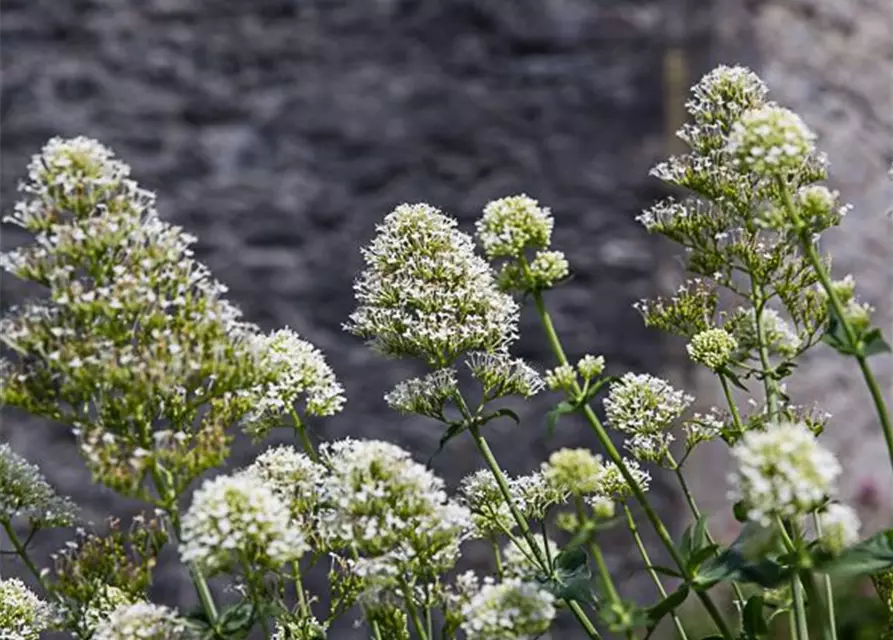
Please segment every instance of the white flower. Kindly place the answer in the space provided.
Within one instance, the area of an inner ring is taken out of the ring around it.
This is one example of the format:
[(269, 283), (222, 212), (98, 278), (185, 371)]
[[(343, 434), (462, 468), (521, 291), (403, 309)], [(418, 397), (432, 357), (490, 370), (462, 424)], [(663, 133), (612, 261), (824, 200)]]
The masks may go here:
[(305, 454), (290, 446), (284, 445), (269, 449), (260, 455), (245, 471), (258, 477), (265, 485), (271, 489), (288, 505), (292, 518), (311, 528), (312, 520), (319, 503), (321, 487), (326, 473), (325, 467), (313, 461)]
[(515, 521), (493, 474), (487, 468), (477, 471), (462, 479), (459, 486), (459, 493), (465, 506), (471, 511), (476, 537), (488, 537), (501, 532), (505, 529), (512, 530), (516, 525)]
[(627, 373), (617, 382), (612, 384), (604, 404), (608, 420), (615, 429), (630, 436), (626, 442), (627, 449), (639, 459), (660, 463), (665, 457), (672, 437), (667, 431), (693, 401), (692, 397), (682, 391), (674, 389), (669, 383), (652, 375)]
[(712, 370), (716, 371), (728, 364), (738, 347), (736, 339), (722, 328), (711, 328), (700, 332), (694, 336), (686, 347), (688, 354), (693, 361), (702, 364)]
[(818, 518), (821, 529), (820, 544), (831, 553), (839, 553), (846, 548), (853, 545), (859, 541), (861, 523), (857, 512), (852, 507), (837, 503), (831, 503), (818, 513)]
[(553, 391), (558, 391), (562, 390), (567, 391), (572, 389), (577, 380), (576, 372), (572, 366), (567, 363), (546, 371), (544, 379), (546, 387)]
[(221, 476), (207, 481), (196, 491), (190, 508), (183, 517), (182, 530), (181, 558), (184, 563), (196, 563), (205, 570), (212, 573), (239, 564), (240, 559), (246, 558), (256, 566), (276, 568), (287, 562), (300, 558), (306, 548), (303, 536), (291, 518), (288, 505), (254, 473), (243, 473), (232, 476)]
[(300, 395), (305, 397), (307, 415), (329, 416), (339, 412), (344, 403), (343, 387), (338, 383), (332, 370), (325, 360), (321, 351), (288, 329), (273, 331), (270, 335), (256, 335), (251, 342), (251, 346), (259, 356), (261, 368), (271, 377), (270, 381), (249, 391), (253, 408), (244, 419), (254, 433), (261, 435), (282, 420), (294, 406)]
[[(792, 326), (776, 311), (770, 308), (763, 308), (760, 317), (760, 323), (764, 342), (770, 353), (788, 357), (795, 355), (801, 346), (801, 340)], [(742, 357), (759, 346), (756, 327), (756, 310), (752, 308), (747, 309), (741, 308), (733, 313), (729, 323), (734, 327), (733, 334), (738, 343), (739, 352), (734, 355), (736, 359)]]
[(367, 267), (353, 286), (359, 306), (345, 326), (346, 330), (369, 340), (373, 347), (387, 355), (417, 357), (436, 367), (451, 365), (463, 352), (475, 350), (495, 351), (505, 347), (516, 338), (518, 307), (510, 296), (498, 290), (489, 265), (475, 253), (471, 238), (456, 229), (456, 221), (427, 204), (403, 204), (387, 216), (371, 245), (362, 251)]
[(40, 633), (48, 629), (53, 617), (53, 609), (25, 586), (22, 581), (15, 578), (0, 580), (0, 637), (18, 640), (38, 640)]
[(808, 512), (834, 492), (836, 481), (842, 470), (833, 454), (818, 443), (807, 426), (799, 423), (780, 423), (762, 431), (748, 431), (731, 451), (737, 468), (729, 477), (732, 488), (729, 495), (731, 500), (743, 502), (749, 520), (768, 526), (775, 516), (789, 518)]
[(764, 102), (768, 89), (760, 78), (747, 67), (720, 65), (705, 75), (692, 89), (692, 97), (686, 104), (686, 108), (699, 124), (706, 125), (727, 125), (738, 118), (743, 112), (759, 106)]
[(544, 385), (538, 373), (521, 359), (511, 357), (508, 353), (502, 352), (492, 353), (474, 352), (468, 355), (467, 364), (473, 375), (481, 384), (485, 395), (492, 399), (512, 395), (517, 395), (527, 398), (536, 394), (541, 391)]
[(77, 507), (70, 499), (59, 496), (55, 490), (45, 479), (38, 468), (11, 450), (8, 444), (0, 444), (0, 519), (10, 521), (18, 517), (27, 518), (31, 524), (49, 527), (64, 527), (72, 525), (76, 519)]
[(501, 257), (510, 258), (523, 256), (524, 249), (529, 247), (544, 248), (550, 244), (554, 221), (548, 208), (541, 208), (536, 200), (522, 194), (503, 198), (486, 204), (482, 217), (477, 221), (477, 238), (486, 255), (491, 259)]
[(461, 626), (469, 640), (532, 640), (547, 630), (555, 616), (554, 596), (534, 584), (515, 579), (509, 579), (499, 584), (487, 583), (470, 600), (462, 611), (464, 620)]
[(602, 356), (595, 356), (587, 354), (580, 359), (577, 364), (577, 369), (580, 375), (587, 381), (602, 374), (605, 367), (605, 358)]
[(739, 121), (734, 124), (725, 150), (733, 156), (737, 165), (758, 175), (770, 177), (777, 176), (783, 177), (789, 172), (798, 171), (804, 167), (814, 153), (816, 136), (794, 112), (772, 104), (745, 112)]
[(414, 378), (398, 383), (392, 391), (385, 395), (385, 402), (393, 409), (404, 414), (417, 414), (441, 420), (445, 419), (443, 413), (445, 404), (458, 390), (458, 384), (455, 370), (451, 368), (443, 368), (419, 378)]
[(565, 278), (569, 273), (569, 264), (563, 252), (559, 251), (538, 251), (531, 262), (529, 268), (530, 276), (533, 281), (533, 286), (537, 289), (543, 289), (552, 287), (557, 282)]
[(84, 613), (82, 621), (87, 630), (93, 630), (103, 622), (120, 607), (125, 607), (135, 603), (133, 598), (120, 588), (107, 584), (102, 584), (90, 600)]
[(188, 637), (187, 628), (183, 620), (177, 617), (177, 612), (167, 607), (146, 603), (137, 603), (130, 605), (125, 605), (115, 610), (107, 619), (98, 626), (92, 636), (93, 640), (174, 640)]
[(521, 514), (530, 519), (543, 519), (550, 507), (564, 502), (568, 495), (566, 489), (551, 484), (540, 470), (526, 475), (510, 479), (508, 483), (513, 501)]
[(581, 496), (591, 494), (604, 493), (604, 481), (606, 470), (602, 457), (594, 454), (587, 449), (580, 448), (576, 449), (565, 448), (551, 454), (548, 461), (542, 464), (542, 472), (548, 482), (563, 492)]
[[(526, 539), (518, 538), (519, 545), (511, 540), (504, 548), (502, 554), (502, 562), (503, 570), (505, 578), (516, 578), (532, 581), (544, 573)], [(547, 542), (548, 552), (541, 537), (534, 536), (540, 555), (543, 559), (550, 559), (553, 563), (560, 552), (559, 544), (549, 538)]]

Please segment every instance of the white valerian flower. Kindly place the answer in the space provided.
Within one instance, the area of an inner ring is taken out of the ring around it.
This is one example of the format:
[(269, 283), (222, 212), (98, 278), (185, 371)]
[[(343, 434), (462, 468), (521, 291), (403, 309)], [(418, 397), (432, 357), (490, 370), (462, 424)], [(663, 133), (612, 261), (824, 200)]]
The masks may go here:
[(238, 565), (246, 559), (255, 566), (275, 568), (301, 557), (306, 548), (303, 536), (291, 518), (289, 507), (283, 499), (256, 474), (242, 473), (231, 476), (222, 476), (206, 481), (194, 494), (192, 504), (182, 519), (181, 559), (185, 563), (197, 563), (202, 569), (212, 573)]
[(544, 248), (549, 245), (554, 224), (550, 209), (540, 207), (537, 201), (525, 195), (504, 197), (486, 204), (482, 217), (477, 222), (477, 239), (488, 258), (517, 258), (522, 257), (526, 248)]
[(604, 484), (607, 471), (602, 457), (594, 454), (590, 450), (581, 448), (573, 449), (565, 448), (551, 454), (548, 461), (542, 464), (542, 472), (546, 480), (561, 491), (572, 495), (579, 496), (604, 493)]
[(493, 353), (479, 352), (474, 352), (468, 355), (467, 364), (475, 379), (481, 383), (484, 394), (491, 399), (512, 395), (517, 395), (527, 398), (533, 396), (543, 389), (544, 384), (538, 373), (521, 359), (511, 357), (508, 353), (502, 352)]
[(861, 526), (860, 519), (857, 512), (852, 507), (837, 503), (831, 503), (817, 513), (821, 529), (820, 544), (831, 553), (836, 554), (858, 542)]
[(692, 96), (686, 104), (686, 108), (698, 124), (708, 126), (713, 125), (725, 128), (738, 119), (742, 113), (763, 105), (769, 90), (756, 74), (746, 67), (720, 65), (702, 77), (700, 81), (692, 87)]
[(291, 446), (283, 445), (269, 449), (260, 455), (244, 472), (258, 476), (262, 483), (271, 489), (288, 505), (292, 518), (303, 525), (307, 529), (312, 529), (313, 518), (320, 501), (320, 491), (326, 472), (325, 467), (313, 461), (305, 454)]
[(475, 254), (472, 239), (457, 229), (455, 220), (426, 204), (404, 205), (396, 208), (378, 228), (378, 234), (363, 252), (366, 268), (357, 279), (354, 288), (358, 305), (344, 329), (370, 341), (373, 347), (386, 355), (417, 357), (436, 367), (449, 366), (464, 352), (477, 350), (494, 351), (504, 348), (517, 337), (518, 306), (508, 294), (500, 292), (487, 262)]
[[(618, 501), (623, 501), (633, 494), (633, 490), (623, 475), (619, 467), (611, 461), (606, 461), (602, 481), (601, 493), (586, 498), (586, 502), (594, 508), (600, 505), (604, 497), (609, 497)], [(651, 477), (649, 472), (641, 467), (638, 461), (634, 459), (624, 459), (623, 464), (636, 484), (643, 492), (647, 492), (650, 487)]]
[(537, 520), (545, 518), (547, 512), (552, 506), (564, 503), (568, 495), (566, 489), (556, 486), (548, 481), (543, 472), (536, 471), (529, 474), (510, 479), (508, 483), (513, 502), (521, 513), (527, 518)]
[(491, 537), (505, 530), (512, 530), (516, 525), (508, 504), (505, 499), (493, 474), (489, 470), (483, 469), (477, 471), (462, 479), (459, 486), (459, 494), (463, 503), (470, 511), (476, 537)]
[(801, 170), (806, 164), (814, 153), (816, 136), (794, 112), (773, 104), (770, 104), (745, 112), (732, 128), (726, 150), (733, 157), (736, 164), (745, 170), (765, 177), (784, 176), (789, 172)]
[(27, 518), (33, 527), (64, 527), (72, 525), (76, 519), (77, 508), (71, 500), (61, 496), (50, 486), (37, 467), (11, 450), (8, 444), (0, 444), (0, 520), (11, 521), (18, 517)]
[(298, 400), (303, 396), (306, 414), (317, 416), (331, 416), (340, 411), (345, 401), (342, 386), (338, 383), (332, 370), (326, 361), (321, 351), (289, 329), (281, 329), (266, 335), (255, 335), (252, 340), (252, 347), (259, 356), (261, 368), (270, 375), (270, 381), (248, 391), (252, 407), (251, 412), (243, 419), (253, 433), (261, 435), (282, 421)]
[(538, 251), (530, 263), (529, 272), (534, 288), (539, 289), (544, 289), (552, 287), (556, 283), (567, 277), (569, 273), (569, 263), (563, 252), (559, 251)]
[(291, 619), (287, 620), (283, 619), (277, 620), (275, 628), (272, 636), (272, 640), (325, 640), (328, 624), (321, 622), (312, 616), (306, 616), (299, 619)]
[(444, 572), (452, 568), (459, 556), (459, 545), (464, 541), (471, 526), (471, 516), (466, 508), (450, 500), (445, 492), (443, 481), (423, 465), (414, 461), (408, 452), (393, 444), (380, 441), (347, 439), (322, 445), (319, 458), (329, 471), (322, 488), (323, 508), (319, 516), (318, 531), (324, 542), (332, 549), (354, 549), (360, 558), (349, 563), (358, 575), (381, 586)]
[(417, 414), (440, 420), (444, 420), (444, 409), (446, 402), (458, 392), (458, 384), (455, 370), (451, 368), (442, 368), (420, 378), (414, 378), (398, 383), (384, 398), (386, 403), (393, 409), (403, 414)]
[(95, 640), (184, 640), (189, 637), (188, 629), (183, 619), (179, 618), (176, 611), (167, 607), (143, 602), (122, 606), (117, 609), (97, 627), (92, 637)]
[(605, 368), (605, 358), (602, 356), (595, 356), (587, 354), (580, 359), (577, 364), (577, 370), (584, 380), (588, 381), (602, 374)]
[(20, 580), (16, 578), (0, 580), (0, 637), (12, 640), (37, 640), (42, 632), (48, 629), (53, 619), (53, 608), (37, 596)]
[(728, 364), (738, 347), (737, 340), (723, 328), (714, 327), (700, 332), (694, 336), (686, 347), (688, 353), (693, 361), (704, 365), (715, 372)]
[(464, 620), (460, 626), (470, 640), (532, 640), (546, 632), (555, 616), (554, 596), (533, 583), (526, 582), (516, 579), (510, 579), (498, 584), (488, 580), (462, 610)]
[[(784, 319), (776, 310), (769, 308), (763, 308), (760, 314), (760, 325), (764, 343), (771, 354), (775, 354), (785, 357), (793, 357), (801, 347), (801, 341), (791, 324)], [(733, 313), (730, 318), (730, 324), (733, 328), (732, 332), (738, 344), (738, 351), (733, 358), (738, 359), (744, 357), (759, 346), (756, 323), (756, 310), (752, 308), (740, 308)]]
[[(516, 578), (533, 581), (539, 576), (545, 574), (526, 539), (518, 537), (517, 542), (511, 541), (503, 548), (502, 559), (503, 574), (505, 578)], [(540, 557), (545, 560), (553, 562), (560, 552), (559, 544), (550, 538), (545, 545), (541, 537), (534, 536)]]
[(629, 436), (625, 444), (626, 448), (638, 459), (660, 463), (664, 460), (673, 437), (667, 432), (693, 401), (691, 396), (680, 390), (676, 390), (667, 382), (652, 375), (627, 373), (610, 386), (608, 397), (604, 401), (607, 419), (614, 428)]
[(107, 584), (103, 584), (96, 590), (82, 616), (82, 623), (86, 630), (92, 631), (108, 618), (114, 612), (121, 607), (125, 607), (136, 603), (134, 598), (120, 588)]
[(776, 516), (788, 518), (807, 513), (834, 492), (836, 481), (842, 470), (833, 454), (818, 443), (806, 424), (784, 422), (770, 426), (764, 431), (748, 431), (732, 449), (732, 456), (738, 467), (729, 477), (732, 488), (729, 495), (731, 500), (743, 503), (749, 520), (768, 526)]
[(708, 414), (695, 413), (691, 419), (686, 421), (683, 425), (683, 430), (686, 436), (686, 448), (691, 449), (701, 443), (713, 440), (721, 436), (725, 427), (725, 418), (719, 410), (713, 407)]
[(577, 380), (576, 371), (570, 364), (563, 364), (545, 372), (544, 380), (547, 388), (553, 391), (568, 391), (572, 389)]

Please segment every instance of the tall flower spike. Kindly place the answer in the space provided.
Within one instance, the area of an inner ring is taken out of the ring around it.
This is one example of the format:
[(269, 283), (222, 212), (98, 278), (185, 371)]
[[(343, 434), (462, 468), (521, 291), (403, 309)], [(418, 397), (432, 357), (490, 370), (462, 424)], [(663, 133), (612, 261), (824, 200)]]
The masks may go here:
[(77, 506), (67, 498), (59, 496), (46, 480), (37, 467), (12, 451), (8, 444), (0, 444), (0, 521), (10, 522), (17, 517), (26, 517), (32, 527), (64, 527), (72, 525), (76, 521)]
[(476, 350), (495, 351), (504, 348), (516, 338), (518, 307), (511, 297), (499, 291), (488, 264), (475, 254), (471, 238), (456, 229), (456, 221), (427, 204), (403, 204), (386, 217), (371, 245), (363, 250), (366, 267), (353, 287), (359, 305), (345, 326), (346, 330), (370, 341), (373, 347), (387, 355), (399, 357), (417, 357), (438, 368), (452, 364), (464, 352)]
[(748, 431), (731, 451), (737, 468), (729, 477), (732, 488), (729, 494), (731, 500), (743, 503), (749, 520), (768, 526), (774, 517), (790, 518), (806, 513), (820, 504), (829, 495), (834, 493), (836, 481), (842, 470), (833, 454), (818, 443), (807, 426), (797, 423), (783, 423), (769, 426), (766, 431)]
[(263, 436), (274, 426), (279, 425), (300, 397), (304, 396), (306, 413), (315, 416), (330, 416), (341, 411), (345, 400), (342, 386), (338, 383), (332, 370), (321, 351), (289, 329), (273, 331), (270, 335), (258, 335), (252, 338), (252, 346), (259, 357), (261, 368), (269, 374), (270, 380), (247, 392), (253, 410), (243, 419), (250, 432), (257, 436)]

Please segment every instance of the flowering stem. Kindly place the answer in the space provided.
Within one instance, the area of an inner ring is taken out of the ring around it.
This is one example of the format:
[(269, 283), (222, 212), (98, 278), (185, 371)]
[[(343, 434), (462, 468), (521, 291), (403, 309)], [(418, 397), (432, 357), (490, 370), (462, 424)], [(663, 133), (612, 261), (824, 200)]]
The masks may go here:
[(744, 426), (738, 409), (733, 397), (731, 388), (728, 380), (725, 375), (719, 374), (718, 376), (722, 387), (725, 398), (735, 426), (737, 435), (741, 436), (744, 432)]
[[(618, 468), (649, 521), (657, 532), (658, 536), (686, 581), (691, 583), (694, 577), (681, 556), (664, 524), (651, 505), (641, 487), (626, 465), (601, 422), (588, 403), (582, 405), (584, 415), (609, 458)], [(561, 365), (567, 365), (568, 361), (544, 303), (541, 292), (534, 292), (533, 296), (539, 316), (554, 354)], [(708, 594), (698, 589), (697, 594), (725, 640), (734, 640), (734, 635), (720, 612)]]
[(426, 628), (419, 615), (417, 608), (414, 603), (411, 592), (408, 585), (403, 581), (402, 588), (403, 586), (404, 599), (407, 609), (413, 622), (413, 624), (419, 636), (423, 640), (430, 640), (428, 635), (426, 632)]
[[(643, 543), (631, 511), (624, 503), (624, 509), (628, 527), (634, 539), (637, 548), (645, 564), (647, 570), (659, 593), (664, 600), (668, 596), (667, 592), (660, 578), (654, 569), (648, 553)], [(674, 609), (670, 614), (672, 619), (680, 640), (689, 640), (685, 630)]]
[(311, 613), (307, 599), (303, 587), (299, 561), (296, 560), (292, 563), (293, 575), (299, 607), (302, 615), (309, 618)]
[(751, 274), (751, 288), (752, 302), (754, 306), (754, 319), (758, 348), (769, 418), (777, 421), (779, 411), (776, 386), (772, 374), (771, 363), (765, 338), (764, 328), (761, 321), (764, 307), (766, 302), (763, 289)]
[(11, 525), (9, 520), (3, 520), (2, 524), (3, 528), (10, 540), (16, 552), (22, 560), (25, 565), (35, 578), (45, 593), (50, 593), (44, 579), (40, 572), (29, 556), (26, 548), (17, 535)]
[[(593, 540), (590, 540), (590, 551), (595, 561), (601, 579), (607, 592), (609, 601), (613, 604), (620, 604), (620, 597), (609, 571), (599, 545)], [(575, 500), (576, 513), (581, 523), (585, 520), (585, 516), (582, 499), (576, 495)]]
[(493, 549), (497, 576), (500, 581), (503, 579), (504, 571), (502, 563), (501, 552), (498, 544), (496, 540), (491, 538), (490, 542)]
[[(806, 615), (803, 586), (798, 575), (794, 573), (791, 578), (791, 582), (794, 601), (794, 620), (796, 625), (797, 637), (800, 640), (809, 640), (808, 622)], [(776, 524), (781, 536), (783, 544), (790, 555), (796, 553), (796, 547), (788, 532), (784, 522), (780, 517), (776, 516)]]
[(314, 447), (310, 439), (305, 426), (293, 406), (288, 409), (293, 420), (294, 428), (300, 439), (305, 453), (310, 457), (313, 462), (319, 462), (319, 456)]
[[(833, 587), (830, 575), (825, 574), (823, 578), (827, 612), (828, 616), (830, 631), (830, 636), (831, 640), (837, 640), (836, 617), (834, 604)], [(821, 541), (823, 534), (821, 520), (815, 511), (813, 515), (817, 536)]]

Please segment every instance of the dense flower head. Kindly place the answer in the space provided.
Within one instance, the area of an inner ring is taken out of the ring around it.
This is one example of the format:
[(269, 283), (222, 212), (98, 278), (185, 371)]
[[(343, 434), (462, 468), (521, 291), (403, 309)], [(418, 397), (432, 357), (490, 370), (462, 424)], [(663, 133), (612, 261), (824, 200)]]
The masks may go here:
[[(604, 472), (602, 476), (602, 488), (600, 493), (587, 498), (587, 502), (594, 505), (605, 495), (621, 502), (633, 494), (633, 490), (617, 465), (610, 461), (606, 461)], [(635, 483), (643, 492), (647, 492), (650, 487), (651, 477), (649, 472), (641, 467), (638, 461), (634, 459), (624, 459), (623, 463)]]
[(728, 126), (739, 118), (741, 114), (763, 104), (769, 90), (760, 78), (747, 67), (720, 65), (702, 77), (700, 81), (692, 87), (692, 95), (685, 107), (698, 124)]
[(487, 204), (481, 217), (477, 222), (477, 239), (488, 258), (521, 258), (526, 248), (544, 248), (549, 245), (554, 224), (550, 210), (539, 206), (537, 201), (525, 195), (518, 195), (498, 199)]
[(327, 625), (310, 616), (298, 619), (278, 620), (274, 629), (271, 640), (325, 640), (326, 636)]
[(103, 584), (97, 588), (83, 612), (81, 623), (86, 630), (93, 631), (118, 609), (129, 605), (136, 604), (138, 600), (125, 591), (115, 586), (107, 584)]
[(606, 473), (606, 468), (601, 456), (593, 454), (590, 450), (581, 448), (573, 449), (565, 448), (551, 454), (548, 461), (542, 464), (542, 472), (548, 482), (562, 491), (570, 494), (579, 496), (604, 492), (604, 477)]
[(544, 384), (538, 373), (520, 358), (514, 358), (505, 352), (488, 353), (484, 352), (474, 352), (469, 354), (467, 364), (474, 378), (481, 383), (484, 394), (491, 399), (512, 395), (516, 395), (526, 398), (533, 396), (543, 389)]
[(764, 177), (783, 176), (788, 173), (801, 170), (815, 152), (815, 134), (809, 129), (798, 115), (791, 111), (773, 104), (769, 104), (744, 113), (733, 126), (726, 149), (734, 158), (734, 162), (743, 169)]
[(326, 507), (320, 513), (318, 529), (323, 540), (333, 549), (354, 548), (361, 557), (354, 563), (354, 570), (365, 577), (381, 581), (421, 573), (428, 575), (448, 570), (458, 559), (459, 547), (471, 525), (468, 509), (450, 500), (445, 492), (443, 481), (423, 465), (414, 461), (408, 452), (397, 446), (383, 441), (346, 439), (322, 445), (320, 452), (321, 461), (329, 473), (322, 486), (322, 499)]
[(568, 495), (567, 489), (551, 484), (542, 471), (536, 471), (512, 478), (508, 482), (513, 502), (521, 513), (527, 518), (538, 520), (544, 518), (552, 506), (564, 503)]
[(529, 276), (532, 282), (532, 287), (538, 290), (550, 288), (568, 276), (570, 270), (568, 261), (564, 253), (560, 251), (538, 251), (531, 262), (529, 268)]
[(768, 526), (775, 516), (787, 518), (806, 513), (820, 504), (826, 497), (834, 492), (836, 481), (842, 470), (833, 454), (818, 443), (809, 429), (803, 424), (786, 422), (769, 426), (765, 431), (748, 431), (731, 451), (737, 468), (729, 477), (731, 485), (730, 500), (743, 502), (748, 519)]
[(570, 391), (577, 382), (577, 374), (573, 366), (566, 364), (556, 366), (556, 367), (545, 372), (544, 381), (547, 388), (553, 391)]
[(462, 610), (464, 621), (461, 625), (469, 640), (531, 640), (546, 632), (555, 616), (554, 596), (535, 584), (517, 579), (509, 579), (497, 584), (488, 580), (470, 600)]
[[(801, 340), (794, 328), (779, 312), (771, 308), (763, 308), (760, 314), (760, 328), (763, 340), (770, 354), (775, 354), (785, 357), (790, 357), (796, 354), (802, 345)], [(728, 325), (733, 336), (736, 340), (738, 345), (738, 351), (735, 355), (735, 360), (744, 357), (759, 346), (756, 318), (757, 314), (754, 308), (741, 308), (734, 312), (730, 317)]]
[(188, 629), (183, 619), (179, 618), (176, 611), (164, 606), (143, 602), (119, 607), (104, 621), (97, 627), (92, 637), (95, 640), (184, 640), (189, 637)]
[(602, 374), (605, 368), (605, 360), (604, 356), (594, 356), (590, 354), (586, 354), (576, 363), (577, 370), (584, 380), (590, 380)]
[(373, 347), (386, 355), (418, 357), (439, 368), (451, 364), (464, 352), (473, 350), (494, 351), (506, 346), (516, 338), (518, 307), (509, 295), (499, 291), (489, 265), (475, 253), (471, 238), (457, 229), (455, 220), (426, 204), (403, 204), (387, 216), (370, 246), (362, 250), (366, 266), (353, 287), (359, 304), (344, 329), (370, 341)]
[(861, 526), (860, 519), (856, 510), (849, 506), (838, 503), (831, 503), (817, 513), (821, 532), (819, 542), (830, 553), (839, 553), (846, 548), (858, 542)]
[(440, 420), (444, 420), (444, 411), (446, 403), (458, 392), (458, 383), (455, 369), (448, 367), (433, 372), (419, 378), (413, 378), (400, 382), (389, 392), (384, 397), (385, 402), (393, 409), (403, 414), (417, 414)]
[(325, 467), (313, 461), (304, 453), (287, 444), (265, 450), (244, 472), (258, 477), (264, 485), (271, 489), (289, 508), (292, 518), (309, 529), (316, 510), (319, 505), (321, 488), (326, 472)]
[[(544, 573), (537, 559), (528, 542), (525, 538), (517, 538), (517, 542), (511, 541), (503, 548), (502, 557), (503, 574), (505, 578), (516, 578), (533, 581)], [(544, 543), (542, 537), (534, 536), (540, 557), (554, 561), (561, 551), (558, 543), (550, 538)]]
[(305, 399), (305, 413), (315, 416), (331, 416), (340, 411), (345, 401), (343, 390), (321, 351), (289, 329), (281, 329), (266, 335), (255, 335), (250, 343), (260, 358), (260, 365), (269, 375), (269, 380), (247, 392), (252, 407), (251, 411), (243, 420), (252, 432), (261, 435), (272, 427), (279, 425), (301, 396)]
[(707, 414), (695, 413), (691, 419), (685, 421), (683, 425), (683, 430), (686, 436), (686, 448), (691, 449), (701, 443), (713, 440), (721, 436), (726, 426), (726, 418), (717, 408), (713, 407)]
[(62, 527), (69, 526), (76, 521), (77, 507), (69, 499), (58, 495), (41, 473), (38, 467), (12, 451), (9, 444), (0, 444), (0, 521), (9, 522), (19, 517), (27, 518), (32, 527)]
[(283, 499), (257, 475), (250, 473), (241, 473), (233, 476), (222, 476), (206, 481), (194, 494), (191, 506), (183, 517), (182, 528), (181, 558), (184, 563), (196, 563), (203, 569), (211, 573), (239, 565), (239, 561), (246, 558), (256, 566), (275, 568), (301, 557), (306, 548), (303, 536), (291, 518), (289, 507)]
[(0, 637), (12, 640), (38, 640), (40, 634), (50, 626), (54, 617), (52, 608), (31, 591), (22, 581), (16, 578), (0, 580)]
[(716, 371), (728, 364), (738, 347), (737, 340), (725, 330), (717, 327), (705, 330), (693, 336), (686, 348), (689, 355), (693, 361), (702, 364), (712, 370)]
[(488, 469), (481, 469), (463, 478), (459, 486), (459, 492), (462, 502), (471, 512), (475, 535), (479, 537), (487, 537), (505, 530), (512, 530), (516, 525), (507, 502), (504, 497), (493, 474)]
[(607, 419), (615, 429), (630, 436), (626, 442), (626, 446), (634, 456), (643, 460), (661, 462), (665, 457), (672, 437), (667, 431), (692, 403), (693, 398), (684, 392), (673, 388), (668, 382), (648, 374), (627, 373), (610, 386), (608, 397), (604, 401)]

